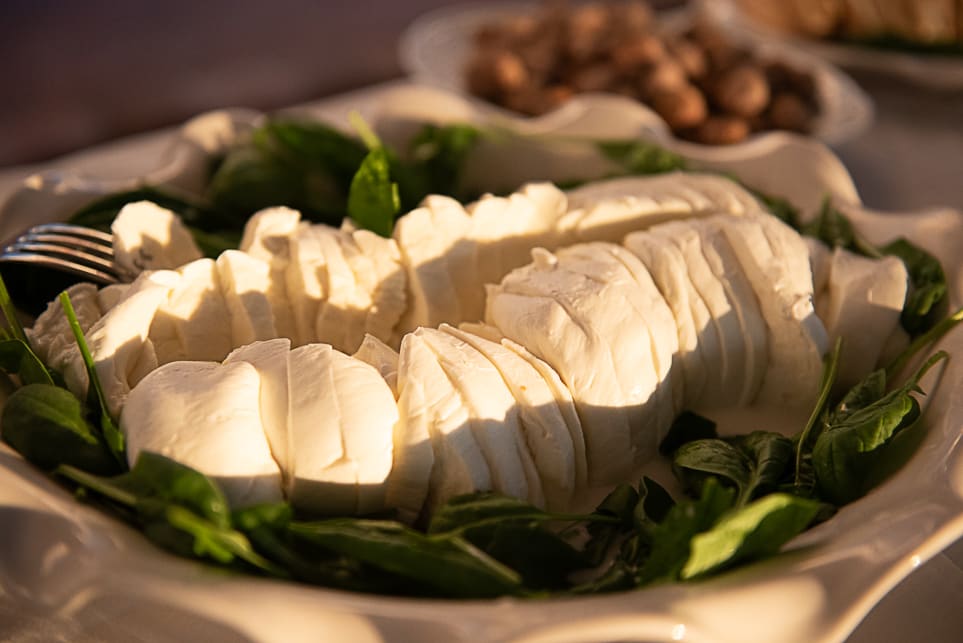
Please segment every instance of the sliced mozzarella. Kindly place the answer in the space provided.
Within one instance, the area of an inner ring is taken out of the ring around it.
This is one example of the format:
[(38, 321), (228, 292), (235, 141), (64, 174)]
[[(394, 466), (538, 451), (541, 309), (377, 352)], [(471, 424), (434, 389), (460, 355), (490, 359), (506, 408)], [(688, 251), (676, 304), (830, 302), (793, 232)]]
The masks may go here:
[(662, 222), (723, 212), (738, 215), (759, 211), (760, 207), (755, 198), (733, 181), (717, 175), (674, 172), (652, 176), (619, 178), (591, 183), (568, 192), (569, 211), (560, 225), (564, 234), (563, 243), (570, 244), (579, 241), (619, 241), (627, 234)]
[(160, 364), (185, 359), (204, 361), (221, 361), (229, 353), (233, 345), (228, 309), (222, 293), (216, 265), (212, 259), (199, 259), (185, 265), (178, 270), (181, 278), (167, 300), (159, 307), (151, 327), (150, 335)]
[(174, 269), (203, 256), (189, 231), (174, 213), (149, 201), (141, 201), (124, 205), (111, 225), (115, 263), (124, 273), (136, 275), (145, 270)]
[[(518, 422), (544, 491), (547, 507), (556, 510), (568, 510), (575, 485), (576, 475), (575, 450), (570, 432), (554, 392), (542, 376), (529, 361), (505, 346), (465, 331), (443, 324), (439, 329), (472, 346), (495, 366), (511, 392), (518, 409)], [(582, 452), (584, 475), (584, 446)]]
[(246, 224), (239, 249), (256, 259), (262, 260), (270, 265), (269, 282), (266, 294), (272, 310), (275, 328), (278, 336), (291, 338), (296, 336), (297, 332), (292, 306), (288, 292), (287, 274), (291, 258), (291, 247), (300, 225), (300, 215), (297, 211), (283, 207), (276, 207), (260, 211), (251, 217)]
[(699, 400), (689, 399), (689, 403), (708, 408), (731, 406), (742, 394), (746, 363), (746, 344), (737, 315), (726, 293), (724, 286), (709, 266), (702, 248), (702, 240), (696, 228), (684, 222), (669, 222), (649, 229), (661, 242), (674, 244), (683, 257), (691, 283), (709, 312), (711, 322), (717, 333), (718, 343), (709, 344), (703, 354), (707, 365), (712, 365), (705, 387)]
[(410, 333), (403, 338), (400, 353), (398, 382), (399, 394), (398, 403), (400, 418), (394, 437), (394, 464), (388, 484), (387, 501), (389, 506), (397, 509), (402, 519), (411, 523), (420, 514), (424, 505), (433, 507), (456, 495), (475, 491), (492, 489), (492, 476), (486, 460), (471, 428), (469, 412), (461, 396), (439, 364), (436, 356), (420, 334)]
[(406, 282), (406, 275), (401, 262), (401, 254), (394, 239), (387, 239), (367, 230), (353, 230), (346, 225), (342, 227), (349, 233), (354, 246), (359, 251), (349, 256), (349, 263), (354, 271), (358, 282), (367, 291), (370, 304), (366, 311), (364, 331), (383, 341), (390, 341), (394, 330), (407, 307)]
[(491, 484), (495, 491), (517, 498), (526, 499), (539, 506), (544, 506), (544, 497), (539, 479), (519, 424), (517, 404), (500, 373), (493, 363), (471, 345), (454, 335), (440, 330), (421, 328), (414, 332), (434, 353), (445, 374), (459, 393), (468, 409), (469, 426), (484, 456), (491, 474)]
[(215, 480), (225, 493), (233, 508), (280, 501), (282, 497), (280, 469), (272, 457), (262, 426), (259, 408), (259, 378), (257, 370), (248, 363), (174, 362), (154, 370), (131, 391), (120, 418), (120, 426), (126, 437), (128, 462), (133, 465), (142, 451), (159, 453), (198, 470)]
[[(499, 285), (489, 287), (485, 321), (495, 326), (507, 337), (522, 345), (555, 369), (572, 393), (585, 435), (590, 483), (601, 483), (625, 480), (634, 465), (632, 416), (615, 360), (631, 361), (640, 347), (627, 345), (636, 338), (631, 327), (636, 320), (624, 303), (624, 293), (606, 281), (567, 268), (553, 255), (542, 249), (535, 249), (533, 263), (511, 272)], [(640, 370), (654, 368), (640, 359), (632, 365)], [(643, 382), (654, 380), (654, 372), (642, 376)], [(626, 355), (615, 355), (622, 347), (630, 352)], [(648, 351), (649, 345), (647, 336), (643, 350)]]
[(727, 297), (737, 315), (745, 345), (745, 370), (742, 376), (743, 388), (738, 400), (732, 400), (736, 405), (747, 405), (755, 398), (759, 391), (768, 366), (768, 351), (767, 328), (754, 291), (745, 274), (728, 240), (720, 229), (729, 223), (730, 216), (721, 215), (701, 220), (696, 227), (701, 235), (703, 252), (708, 264), (725, 289)]
[[(817, 392), (822, 366), (822, 358), (827, 346), (825, 331), (813, 310), (811, 276), (809, 278), (809, 293), (805, 292), (805, 283), (789, 274), (790, 260), (775, 253), (768, 239), (759, 217), (741, 219), (731, 218), (721, 229), (728, 239), (757, 297), (767, 328), (769, 364), (757, 399), (762, 402), (793, 407), (811, 404)], [(805, 266), (808, 271), (808, 251), (804, 242), (800, 239), (799, 251), (806, 253)]]
[(401, 254), (402, 263), (407, 274), (408, 308), (398, 324), (399, 332), (404, 333), (420, 326), (434, 327), (443, 322), (464, 319), (460, 306), (458, 278), (469, 278), (459, 266), (475, 266), (474, 245), (468, 238), (472, 220), (458, 202), (444, 197), (433, 196), (428, 198), (423, 206), (406, 214), (397, 221), (393, 234)]
[(292, 469), (289, 444), (288, 423), (289, 379), (288, 370), (288, 353), (290, 349), (290, 340), (285, 337), (249, 344), (232, 351), (227, 357), (223, 364), (242, 362), (250, 363), (258, 372), (260, 379), (259, 406), (262, 425), (272, 453), (284, 476)]
[[(124, 298), (106, 315), (102, 317), (90, 328), (86, 338), (105, 397), (109, 412), (116, 418), (131, 388), (148, 372), (157, 367), (156, 358), (149, 336), (149, 330), (158, 307), (167, 300), (170, 293), (180, 280), (180, 275), (172, 271), (153, 271), (142, 273), (126, 292)], [(84, 362), (78, 350), (72, 353), (63, 375), (69, 388), (82, 397), (86, 394), (88, 382)]]
[(343, 514), (369, 513), (385, 508), (385, 489), (392, 462), (392, 434), (399, 415), (394, 397), (382, 378), (372, 367), (339, 352), (324, 344), (310, 344), (292, 350), (288, 355), (288, 422), (289, 444), (288, 496), (293, 505), (319, 513)]
[(706, 344), (711, 338), (718, 346), (718, 337), (705, 306), (688, 277), (687, 268), (681, 253), (673, 244), (665, 243), (644, 230), (627, 236), (622, 244), (643, 262), (674, 316), (684, 381), (684, 389), (687, 400), (701, 399), (708, 371), (702, 352), (708, 352)]
[[(629, 251), (613, 243), (595, 242), (575, 245), (558, 252), (559, 260), (591, 278), (606, 283), (611, 290), (604, 299), (605, 303), (623, 308), (624, 322), (617, 326), (604, 326), (596, 322), (602, 337), (609, 339), (618, 378), (624, 392), (626, 403), (631, 407), (632, 441), (636, 465), (656, 456), (658, 446), (683, 404), (684, 380), (679, 371), (678, 333), (673, 315), (644, 265)], [(599, 316), (607, 320), (616, 319), (601, 310)]]
[(359, 285), (354, 271), (349, 264), (349, 255), (360, 254), (347, 233), (325, 226), (315, 226), (315, 231), (324, 260), (323, 280), (326, 296), (320, 303), (313, 333), (316, 340), (331, 344), (335, 349), (353, 352), (360, 345), (364, 335), (365, 320), (371, 303), (369, 293)]
[(228, 250), (221, 254), (216, 261), (216, 266), (221, 289), (230, 319), (230, 324), (233, 346), (241, 346), (259, 340), (271, 339), (278, 336), (270, 300), (267, 294), (271, 287), (270, 265), (240, 251)]
[(359, 359), (375, 368), (384, 379), (393, 392), (397, 395), (397, 379), (399, 367), (399, 353), (372, 335), (365, 335), (361, 345), (353, 355), (354, 359)]
[(102, 315), (107, 313), (111, 309), (123, 298), (130, 287), (130, 284), (111, 284), (101, 289), (97, 295), (97, 299)]
[(301, 223), (290, 240), (290, 259), (285, 270), (285, 282), (293, 317), (294, 332), (291, 338), (294, 345), (298, 346), (316, 341), (315, 328), (320, 304), (326, 295), (324, 266), (325, 256), (321, 249), (320, 236), (317, 231), (318, 227), (307, 223)]
[(506, 197), (487, 195), (466, 207), (471, 217), (470, 239), (476, 246), (476, 266), (464, 266), (458, 275), (462, 320), (473, 321), (481, 319), (484, 313), (483, 286), (488, 283), (496, 283), (511, 270), (527, 263), (530, 258), (531, 248), (537, 246), (553, 248), (558, 246), (557, 222), (566, 211), (567, 200), (564, 193), (550, 183), (528, 184), (518, 191)]
[(825, 325), (831, 343), (841, 337), (843, 341), (837, 383), (840, 390), (847, 390), (875, 368), (889, 337), (897, 330), (908, 286), (908, 278), (905, 264), (897, 257), (885, 257), (877, 260), (863, 257), (837, 247), (831, 256), (825, 294), (816, 299), (816, 312)]
[[(58, 371), (62, 371), (71, 360), (71, 355), (78, 350), (75, 339), (65, 312), (58, 298), (50, 302), (45, 309), (37, 318), (32, 328), (25, 330), (32, 349), (45, 364)], [(97, 296), (97, 286), (85, 282), (72, 285), (66, 291), (70, 299), (82, 331), (87, 332), (102, 316)]]

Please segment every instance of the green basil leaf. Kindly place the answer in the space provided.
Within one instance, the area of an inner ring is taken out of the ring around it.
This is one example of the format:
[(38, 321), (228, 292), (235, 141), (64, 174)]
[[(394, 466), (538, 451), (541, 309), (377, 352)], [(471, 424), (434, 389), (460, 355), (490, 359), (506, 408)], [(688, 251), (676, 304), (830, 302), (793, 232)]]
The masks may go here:
[(670, 457), (683, 444), (697, 440), (717, 438), (716, 423), (709, 419), (690, 411), (684, 411), (675, 418), (665, 437), (660, 444), (659, 450), (662, 455)]
[(694, 536), (691, 541), (691, 552), (680, 573), (681, 579), (690, 579), (729, 567), (738, 562), (765, 557), (778, 551), (784, 544), (804, 530), (816, 517), (820, 510), (820, 503), (786, 494), (773, 493), (725, 515), (710, 529)]
[(673, 458), (673, 465), (683, 470), (678, 473), (688, 489), (698, 490), (704, 481), (704, 475), (693, 478), (687, 475), (689, 471), (721, 477), (731, 482), (740, 492), (740, 496), (744, 494), (750, 479), (751, 461), (741, 450), (721, 439), (706, 439), (685, 443), (677, 449)]
[(946, 276), (938, 260), (930, 254), (901, 237), (880, 249), (884, 254), (899, 257), (906, 266), (911, 284), (901, 315), (901, 325), (912, 337), (925, 332), (931, 328), (948, 313), (949, 305), (948, 287)]
[(389, 160), (384, 148), (376, 148), (369, 152), (352, 180), (348, 196), (347, 213), (360, 227), (370, 230), (384, 237), (390, 237), (395, 217), (401, 208), (397, 184), (391, 181)]
[(703, 488), (699, 500), (682, 502), (674, 506), (663, 521), (656, 526), (652, 533), (651, 553), (639, 571), (637, 580), (639, 585), (655, 582), (676, 581), (690, 556), (691, 542), (694, 536), (711, 528), (725, 512), (733, 506), (734, 496), (733, 490), (725, 488), (713, 478), (709, 478)]
[(47, 384), (53, 386), (55, 383), (49, 371), (27, 344), (20, 340), (12, 339), (0, 340), (0, 368), (8, 373), (17, 375), (23, 384)]
[(918, 418), (920, 413), (919, 404), (911, 394), (918, 390), (919, 381), (931, 367), (948, 356), (944, 351), (932, 356), (903, 386), (890, 392), (871, 404), (851, 411), (832, 415), (826, 428), (816, 441), (812, 453), (812, 462), (819, 490), (827, 498), (838, 505), (846, 504), (864, 494), (867, 473), (879, 455), (881, 449), (897, 432), (911, 426)]
[(521, 589), (521, 578), (517, 573), (491, 558), (459, 536), (436, 538), (422, 534), (395, 522), (351, 519), (332, 519), (316, 522), (291, 524), (289, 530), (292, 535), (334, 552), (345, 555), (382, 570), (406, 577), (444, 595), (460, 597), (489, 597), (518, 593)]
[(657, 145), (643, 140), (612, 140), (598, 142), (597, 147), (602, 155), (622, 167), (627, 173), (641, 175), (654, 174), (686, 169), (687, 164), (684, 158)]
[(755, 431), (747, 435), (734, 438), (733, 443), (747, 456), (750, 463), (749, 472), (744, 488), (737, 502), (740, 506), (776, 487), (789, 471), (794, 453), (794, 446), (791, 440), (777, 433)]
[(454, 497), (435, 511), (427, 530), (429, 534), (451, 533), (494, 521), (515, 519), (538, 520), (545, 521), (555, 519), (554, 515), (538, 509), (526, 502), (515, 498), (499, 494), (483, 492)]
[(71, 465), (96, 473), (105, 474), (117, 472), (118, 466), (96, 429), (86, 419), (86, 412), (79, 400), (67, 390), (48, 384), (29, 384), (13, 392), (4, 404), (0, 424), (3, 439), (27, 460), (46, 470), (51, 470), (63, 464)]

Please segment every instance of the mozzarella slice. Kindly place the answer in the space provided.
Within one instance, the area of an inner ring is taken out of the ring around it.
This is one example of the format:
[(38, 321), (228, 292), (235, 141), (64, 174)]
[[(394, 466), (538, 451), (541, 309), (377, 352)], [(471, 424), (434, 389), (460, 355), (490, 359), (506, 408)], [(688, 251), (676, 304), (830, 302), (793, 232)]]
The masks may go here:
[(387, 492), (388, 505), (397, 509), (401, 519), (412, 523), (426, 504), (431, 508), (456, 495), (475, 491), (492, 489), (492, 475), (482, 451), (470, 426), (469, 412), (461, 396), (439, 364), (436, 356), (423, 337), (416, 332), (403, 337), (400, 354), (398, 381), (399, 394), (398, 403), (400, 418), (394, 437), (395, 457)]
[(456, 200), (433, 196), (428, 198), (423, 206), (406, 214), (397, 221), (393, 234), (401, 254), (401, 259), (407, 275), (408, 308), (399, 323), (398, 329), (402, 334), (420, 326), (434, 327), (443, 322), (464, 319), (460, 306), (458, 278), (470, 278), (458, 266), (475, 266), (474, 244), (469, 241), (471, 218)]
[(285, 337), (249, 344), (232, 351), (224, 361), (224, 365), (244, 361), (255, 368), (260, 378), (259, 404), (262, 426), (274, 458), (284, 476), (292, 469), (288, 429), (288, 406), (289, 394), (288, 353), (290, 349), (290, 340)]
[(367, 230), (353, 230), (346, 224), (342, 227), (349, 233), (354, 246), (359, 252), (349, 255), (349, 263), (354, 271), (358, 282), (367, 292), (370, 304), (367, 308), (363, 331), (385, 342), (391, 341), (394, 330), (407, 308), (406, 275), (401, 262), (401, 255), (397, 244), (394, 239), (386, 239)]
[(888, 339), (898, 328), (908, 286), (908, 277), (904, 262), (895, 257), (885, 257), (877, 260), (862, 257), (838, 247), (833, 251), (829, 263), (826, 292), (816, 299), (816, 312), (825, 325), (831, 344), (839, 337), (843, 340), (837, 383), (840, 390), (848, 390), (876, 367)]
[[(658, 446), (682, 405), (684, 379), (677, 373), (679, 360), (678, 335), (673, 316), (644, 265), (626, 249), (612, 243), (597, 242), (575, 245), (558, 252), (559, 261), (592, 278), (601, 281), (611, 290), (603, 300), (611, 307), (621, 307), (625, 321), (618, 326), (608, 326), (595, 322), (602, 337), (609, 340), (618, 379), (622, 387), (626, 404), (630, 407), (634, 464), (638, 465), (657, 455)], [(614, 315), (599, 310), (599, 321), (616, 319)]]
[(285, 265), (290, 259), (290, 250), (291, 240), (297, 232), (300, 222), (300, 213), (295, 210), (284, 207), (276, 207), (262, 210), (254, 214), (245, 224), (239, 249), (255, 258), (272, 263), (277, 262)]
[(594, 182), (567, 192), (569, 212), (560, 223), (563, 234), (562, 243), (569, 244), (579, 241), (619, 241), (629, 233), (667, 221), (693, 217), (699, 217), (722, 212), (737, 215), (761, 211), (755, 198), (733, 181), (717, 175), (675, 172), (650, 176), (620, 178)]
[[(639, 353), (639, 345), (629, 345), (639, 337), (631, 331), (636, 318), (624, 304), (624, 292), (611, 282), (570, 269), (545, 250), (538, 249), (533, 252), (534, 263), (511, 272), (498, 286), (489, 286), (485, 321), (495, 326), (507, 337), (522, 345), (554, 368), (572, 393), (585, 435), (590, 482), (598, 484), (626, 479), (634, 463), (632, 409), (627, 401), (616, 363), (617, 351), (625, 348), (629, 353), (617, 356), (642, 372), (640, 390), (654, 379), (651, 362), (631, 361)], [(648, 352), (648, 337), (641, 346)]]
[[(180, 279), (180, 275), (172, 271), (152, 271), (142, 273), (126, 292), (124, 298), (106, 315), (102, 317), (89, 329), (86, 338), (103, 391), (110, 414), (117, 417), (131, 388), (148, 372), (157, 367), (156, 358), (149, 336), (149, 330), (158, 307), (165, 302)], [(87, 393), (88, 379), (82, 356), (78, 350), (71, 353), (64, 374), (67, 386), (81, 398)]]
[(185, 359), (204, 361), (220, 361), (229, 353), (233, 345), (230, 325), (227, 321), (230, 317), (221, 289), (220, 282), (215, 262), (210, 259), (199, 259), (185, 265), (178, 270), (181, 278), (167, 300), (159, 307), (151, 327), (150, 334), (160, 364)]
[(731, 406), (742, 394), (746, 363), (746, 344), (737, 315), (722, 283), (709, 266), (702, 248), (702, 241), (696, 228), (684, 222), (669, 222), (650, 229), (651, 233), (664, 243), (672, 243), (681, 253), (692, 285), (701, 298), (710, 316), (710, 320), (717, 333), (718, 343), (711, 343), (703, 353), (707, 365), (713, 365), (702, 394), (698, 401), (690, 398), (689, 402), (703, 408)]
[(272, 457), (262, 426), (259, 408), (259, 377), (256, 369), (247, 363), (222, 364), (207, 362), (174, 362), (154, 370), (132, 390), (120, 418), (120, 426), (126, 437), (128, 462), (133, 465), (142, 451), (159, 453), (200, 471), (217, 482), (233, 508), (282, 501), (280, 469)]
[(741, 406), (751, 403), (759, 392), (768, 364), (768, 351), (767, 328), (754, 292), (728, 240), (720, 229), (729, 223), (730, 216), (722, 215), (699, 221), (696, 227), (701, 237), (703, 252), (709, 266), (724, 288), (728, 299), (737, 315), (745, 346), (745, 370), (741, 378), (743, 386), (740, 396), (734, 403)]
[(708, 340), (713, 338), (718, 344), (718, 338), (703, 302), (689, 280), (685, 263), (680, 251), (672, 244), (659, 241), (652, 235), (644, 231), (628, 235), (623, 242), (624, 246), (643, 262), (674, 317), (678, 338), (679, 352), (684, 381), (684, 392), (687, 400), (700, 399), (706, 382), (707, 365), (703, 357), (703, 351)]
[[(804, 281), (790, 275), (790, 260), (775, 253), (758, 218), (730, 219), (721, 229), (728, 239), (757, 297), (767, 328), (769, 362), (757, 401), (796, 408), (811, 404), (816, 396), (822, 368), (822, 358), (827, 346), (825, 331), (813, 310), (811, 276), (807, 293)], [(808, 271), (808, 251), (804, 242), (799, 238), (798, 252), (806, 253), (805, 266)]]
[(136, 275), (145, 270), (174, 269), (203, 256), (189, 231), (174, 213), (149, 201), (141, 201), (125, 205), (111, 224), (113, 239), (114, 261), (118, 268), (129, 275)]
[(421, 328), (413, 333), (421, 337), (434, 354), (446, 376), (455, 387), (467, 407), (469, 426), (484, 456), (491, 475), (492, 488), (496, 491), (517, 498), (526, 499), (539, 506), (544, 506), (544, 497), (539, 479), (519, 425), (517, 405), (501, 374), (490, 360), (462, 339), (440, 330)]
[(372, 335), (366, 335), (361, 345), (352, 356), (374, 367), (384, 379), (395, 395), (397, 395), (397, 379), (399, 367), (399, 353)]
[[(554, 392), (539, 372), (524, 358), (505, 346), (465, 331), (443, 324), (440, 330), (473, 347), (496, 367), (504, 382), (511, 392), (518, 410), (518, 423), (525, 440), (525, 445), (537, 471), (540, 484), (544, 491), (546, 504), (552, 510), (567, 510), (575, 487), (576, 472), (575, 450), (570, 433)], [(584, 449), (583, 445), (583, 472), (584, 476)]]
[(288, 355), (288, 424), (289, 444), (288, 497), (294, 505), (317, 513), (336, 514), (370, 513), (385, 507), (385, 486), (391, 469), (393, 429), (398, 419), (398, 412), (393, 395), (379, 374), (370, 366), (341, 353), (324, 344), (310, 344), (292, 350)]
[(271, 304), (268, 293), (271, 288), (270, 266), (265, 262), (250, 256), (240, 251), (228, 250), (221, 254), (215, 262), (222, 293), (230, 319), (232, 342), (234, 346), (242, 346), (258, 340), (272, 339), (278, 336)]
[(325, 260), (316, 226), (302, 222), (290, 239), (290, 259), (285, 270), (285, 282), (293, 317), (294, 332), (291, 337), (293, 345), (300, 346), (316, 340), (316, 323), (320, 304), (326, 295), (324, 278)]
[[(25, 330), (33, 350), (44, 363), (55, 370), (62, 371), (72, 359), (71, 355), (78, 350), (75, 339), (65, 312), (58, 298), (50, 302), (45, 309), (36, 319), (32, 328)], [(82, 331), (86, 333), (102, 316), (97, 296), (97, 287), (90, 283), (82, 282), (69, 287), (66, 291), (70, 299)]]
[(348, 253), (358, 254), (357, 250), (350, 241), (350, 236), (338, 230), (324, 226), (315, 226), (315, 231), (324, 260), (323, 280), (326, 296), (320, 303), (314, 329), (315, 340), (328, 343), (338, 350), (355, 351), (363, 339), (366, 312), (371, 303), (367, 293), (359, 285), (347, 257)]

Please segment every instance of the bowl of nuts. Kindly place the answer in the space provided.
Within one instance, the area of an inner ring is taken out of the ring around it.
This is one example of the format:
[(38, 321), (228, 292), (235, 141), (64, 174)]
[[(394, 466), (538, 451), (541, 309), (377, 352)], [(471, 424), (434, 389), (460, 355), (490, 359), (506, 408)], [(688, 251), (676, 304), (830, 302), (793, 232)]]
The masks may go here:
[(596, 100), (624, 97), (626, 109), (649, 111), (674, 138), (702, 145), (734, 145), (779, 130), (809, 135), (834, 145), (856, 137), (871, 123), (873, 111), (869, 98), (852, 80), (836, 68), (803, 51), (778, 42), (739, 41), (718, 29), (707, 17), (708, 13), (694, 8), (658, 13), (642, 0), (622, 2), (551, 3), (491, 3), (454, 5), (425, 14), (412, 24), (402, 38), (400, 53), (403, 66), (416, 80), (458, 91), (495, 106), (507, 117), (531, 120), (549, 118), (561, 108), (591, 110)]

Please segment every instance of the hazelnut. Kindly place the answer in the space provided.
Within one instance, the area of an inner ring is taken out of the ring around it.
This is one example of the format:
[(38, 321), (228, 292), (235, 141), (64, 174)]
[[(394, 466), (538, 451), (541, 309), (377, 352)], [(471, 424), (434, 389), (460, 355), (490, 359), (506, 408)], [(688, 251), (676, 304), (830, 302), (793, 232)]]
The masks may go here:
[(652, 99), (651, 103), (656, 112), (665, 120), (672, 129), (682, 129), (696, 126), (706, 118), (708, 110), (705, 98), (699, 90), (690, 85), (685, 85), (674, 90), (658, 93)]
[(653, 96), (659, 93), (675, 91), (688, 85), (685, 71), (679, 63), (667, 57), (650, 68), (643, 76), (640, 83), (640, 89), (643, 96)]
[(736, 116), (721, 115), (707, 117), (691, 134), (692, 140), (708, 145), (724, 145), (736, 143), (744, 140), (750, 134), (750, 126), (747, 120)]
[(712, 97), (721, 109), (732, 114), (745, 117), (756, 115), (765, 109), (770, 99), (770, 89), (765, 76), (759, 68), (753, 65), (745, 64), (736, 67), (722, 74), (713, 86)]
[(662, 42), (658, 37), (651, 34), (642, 34), (614, 46), (610, 53), (611, 59), (617, 70), (624, 74), (629, 74), (643, 66), (655, 64), (665, 56), (665, 48)]
[(774, 96), (768, 111), (769, 122), (773, 128), (802, 132), (808, 131), (813, 114), (811, 110), (799, 96), (793, 93), (783, 92)]
[(580, 92), (593, 92), (606, 91), (613, 85), (616, 79), (616, 72), (612, 66), (604, 63), (597, 63), (574, 69), (570, 79), (573, 90)]
[(708, 63), (704, 50), (698, 45), (691, 41), (684, 39), (679, 39), (670, 43), (669, 50), (676, 58), (689, 77), (695, 79), (703, 77), (707, 72)]
[(506, 51), (501, 51), (494, 56), (491, 63), (494, 82), (499, 90), (505, 92), (513, 92), (525, 87), (530, 83), (530, 77), (528, 71), (521, 59), (516, 54)]

